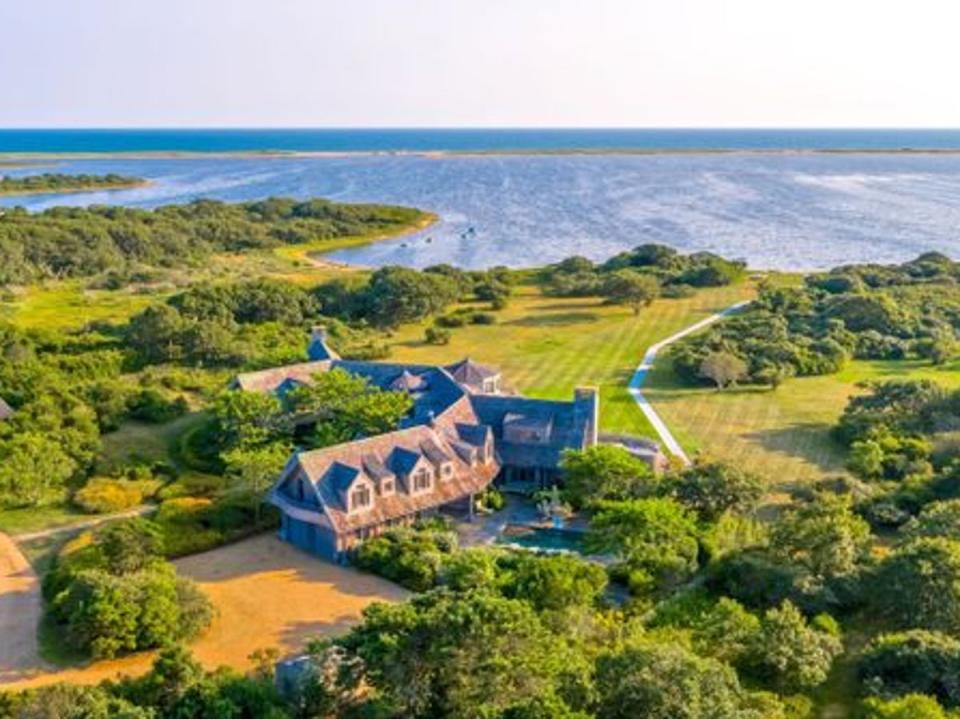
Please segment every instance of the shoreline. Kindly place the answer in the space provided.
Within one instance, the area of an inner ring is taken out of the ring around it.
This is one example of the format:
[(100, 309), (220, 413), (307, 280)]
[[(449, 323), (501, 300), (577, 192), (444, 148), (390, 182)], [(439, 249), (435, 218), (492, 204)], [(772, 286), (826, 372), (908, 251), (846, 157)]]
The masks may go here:
[(35, 196), (50, 195), (73, 194), (89, 192), (122, 190), (138, 188), (148, 186), (154, 184), (153, 180), (144, 179), (136, 182), (124, 183), (115, 183), (84, 187), (12, 190), (8, 191), (0, 190), (0, 197), (23, 196)]
[(383, 241), (399, 239), (422, 231), (438, 223), (440, 219), (439, 215), (435, 213), (421, 210), (423, 216), (415, 223), (396, 232), (383, 232), (367, 236), (347, 237), (333, 242), (338, 246), (301, 250), (303, 251), (287, 254), (295, 259), (299, 259), (308, 263), (313, 267), (319, 269), (362, 270), (371, 269), (365, 265), (328, 259), (325, 255), (344, 249), (361, 247)]
[(332, 151), (294, 150), (255, 150), (207, 151), (185, 150), (76, 152), (34, 152), (0, 151), (0, 167), (25, 167), (40, 162), (99, 160), (265, 159), (340, 159), (356, 157), (409, 157), (438, 159), (465, 157), (662, 156), (730, 155), (735, 156), (757, 156), (906, 155), (923, 155), (946, 156), (960, 155), (960, 147), (928, 148), (810, 148), (617, 148), (606, 148), (501, 149), (347, 150)]

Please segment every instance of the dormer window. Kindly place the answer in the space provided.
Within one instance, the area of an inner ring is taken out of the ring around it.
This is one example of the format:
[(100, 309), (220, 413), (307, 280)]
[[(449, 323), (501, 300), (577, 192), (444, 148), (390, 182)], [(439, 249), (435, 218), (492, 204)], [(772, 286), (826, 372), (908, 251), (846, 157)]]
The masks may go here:
[(394, 482), (391, 478), (383, 481), (381, 485), (381, 494), (383, 495), (394, 494)]
[(413, 483), (414, 491), (421, 491), (429, 489), (431, 486), (431, 480), (430, 471), (426, 468), (421, 468), (414, 473), (413, 478)]
[(350, 495), (351, 509), (355, 510), (364, 508), (370, 506), (372, 502), (372, 494), (369, 487), (365, 486), (360, 486), (353, 490)]
[(451, 462), (447, 462), (443, 464), (442, 463), (440, 472), (442, 479), (450, 479), (453, 475), (453, 465)]

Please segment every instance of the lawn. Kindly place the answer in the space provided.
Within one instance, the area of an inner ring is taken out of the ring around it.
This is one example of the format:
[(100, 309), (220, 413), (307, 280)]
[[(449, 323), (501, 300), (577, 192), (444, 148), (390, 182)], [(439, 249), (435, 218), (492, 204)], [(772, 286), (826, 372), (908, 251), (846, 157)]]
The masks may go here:
[(42, 530), (71, 525), (92, 519), (98, 516), (85, 513), (72, 505), (65, 502), (47, 506), (16, 509), (0, 509), (0, 531), (4, 532), (13, 536)]
[(200, 412), (195, 412), (163, 424), (153, 424), (132, 420), (124, 422), (119, 429), (102, 436), (102, 449), (97, 463), (99, 468), (103, 471), (132, 464), (162, 462), (175, 464), (174, 442), (186, 431), (204, 421), (206, 415)]
[(88, 290), (82, 282), (72, 280), (46, 283), (19, 290), (9, 301), (0, 301), (0, 321), (8, 321), (25, 328), (50, 329), (66, 329), (80, 327), (95, 321), (119, 322), (124, 321), (150, 304), (162, 300), (163, 295), (140, 294), (127, 290)]
[(774, 391), (765, 388), (745, 387), (718, 392), (711, 388), (690, 388), (681, 384), (664, 357), (648, 378), (644, 391), (656, 410), (668, 424), (682, 446), (690, 453), (697, 452), (741, 466), (769, 478), (783, 489), (844, 471), (844, 450), (830, 439), (829, 433), (859, 382), (901, 378), (928, 378), (950, 386), (960, 386), (960, 365), (938, 369), (925, 362), (852, 362), (841, 372), (833, 375), (791, 379)]
[(532, 397), (552, 399), (570, 399), (575, 386), (598, 385), (601, 391), (601, 427), (604, 431), (632, 433), (653, 436), (653, 431), (625, 388), (631, 375), (649, 345), (715, 312), (754, 295), (752, 284), (745, 283), (737, 286), (702, 290), (691, 298), (658, 300), (635, 316), (629, 308), (606, 305), (598, 298), (559, 299), (543, 296), (533, 285), (520, 286), (506, 309), (497, 313), (496, 325), (472, 325), (453, 329), (451, 343), (443, 346), (427, 345), (423, 339), (425, 324), (404, 326), (391, 337), (391, 361), (433, 363), (450, 362), (466, 357), (501, 368), (506, 385)]

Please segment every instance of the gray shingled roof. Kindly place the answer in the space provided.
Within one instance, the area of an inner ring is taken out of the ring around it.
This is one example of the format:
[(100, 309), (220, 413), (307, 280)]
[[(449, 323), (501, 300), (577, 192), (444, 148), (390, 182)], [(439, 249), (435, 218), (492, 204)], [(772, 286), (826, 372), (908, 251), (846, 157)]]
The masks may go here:
[(6, 420), (12, 417), (14, 413), (13, 409), (7, 403), (3, 398), (0, 398), (0, 421)]
[[(521, 467), (556, 467), (565, 449), (580, 449), (584, 446), (588, 429), (584, 418), (577, 412), (575, 403), (567, 402), (533, 399), (516, 396), (494, 395), (472, 395), (471, 401), (481, 423), (492, 427), (497, 443), (497, 450), (503, 464)], [(552, 428), (547, 442), (540, 444), (508, 442), (503, 439), (503, 429), (505, 421), (521, 422), (526, 426), (545, 426), (552, 421)]]
[(468, 357), (445, 368), (453, 377), (459, 383), (474, 387), (481, 387), (484, 380), (500, 376), (500, 371), (493, 368), (475, 362)]

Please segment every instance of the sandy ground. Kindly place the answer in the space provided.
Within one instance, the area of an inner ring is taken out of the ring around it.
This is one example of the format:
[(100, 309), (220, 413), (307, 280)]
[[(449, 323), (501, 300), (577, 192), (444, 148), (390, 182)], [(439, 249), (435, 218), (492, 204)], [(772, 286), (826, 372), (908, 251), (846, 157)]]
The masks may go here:
[(38, 654), (36, 629), (42, 610), (39, 581), (29, 564), (14, 542), (6, 534), (0, 533), (0, 686), (18, 677), (36, 665)]
[[(191, 645), (196, 658), (210, 669), (225, 664), (242, 670), (250, 667), (249, 655), (257, 649), (277, 647), (283, 657), (299, 653), (309, 638), (340, 633), (357, 621), (363, 608), (375, 601), (402, 601), (409, 593), (382, 579), (322, 561), (301, 552), (269, 535), (265, 535), (175, 562), (181, 574), (193, 578), (212, 601), (218, 613), (208, 631)], [(45, 665), (36, 654), (35, 628), (40, 606), (35, 578), (17, 595), (4, 575), (0, 603), (0, 687), (22, 688), (59, 682), (92, 683), (123, 674), (136, 674), (148, 670), (153, 656), (148, 653), (116, 660), (57, 670)], [(19, 596), (24, 616), (31, 616), (30, 621), (16, 619), (13, 636), (21, 635), (8, 649), (5, 598), (11, 592), (10, 613), (19, 611), (13, 603)], [(26, 581), (14, 574), (13, 580)]]

